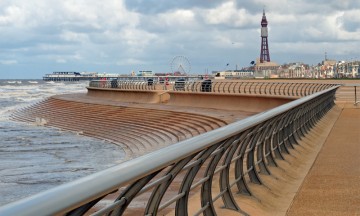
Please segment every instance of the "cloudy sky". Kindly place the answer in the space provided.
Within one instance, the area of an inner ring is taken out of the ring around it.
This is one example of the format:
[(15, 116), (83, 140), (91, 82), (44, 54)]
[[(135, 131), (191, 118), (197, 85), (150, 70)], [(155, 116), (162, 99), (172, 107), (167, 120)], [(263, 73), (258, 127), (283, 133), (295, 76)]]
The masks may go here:
[(104, 0), (100, 1), (90, 0), (0, 0), (0, 79), (17, 78), (40, 78), (46, 73), (57, 71), (91, 71), (128, 74), (132, 71), (149, 70), (156, 72), (171, 72), (171, 61), (176, 56), (184, 56), (191, 62), (191, 73), (199, 74), (208, 71), (239, 68), (248, 66), (251, 61), (256, 59), (260, 53), (260, 22), (264, 5), (269, 25), (269, 45), (271, 60), (280, 63), (301, 61), (310, 64), (316, 64), (324, 59), (324, 53), (327, 52), (329, 58), (340, 60), (360, 59), (360, 1), (356, 0), (237, 0), (179, 0), (175, 1), (165, 0)]

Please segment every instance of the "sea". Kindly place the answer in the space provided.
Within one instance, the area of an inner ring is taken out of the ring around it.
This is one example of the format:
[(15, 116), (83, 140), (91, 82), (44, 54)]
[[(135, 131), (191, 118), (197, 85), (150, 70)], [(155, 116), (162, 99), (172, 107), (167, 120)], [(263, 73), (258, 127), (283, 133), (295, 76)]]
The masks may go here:
[(47, 82), (40, 80), (0, 80), (0, 206), (40, 192), (118, 164), (125, 158), (125, 154), (121, 147), (99, 139), (82, 136), (70, 131), (66, 131), (56, 128), (40, 126), (11, 120), (10, 116), (16, 110), (30, 105), (53, 95), (73, 93), (86, 93), (86, 87), (89, 82)]

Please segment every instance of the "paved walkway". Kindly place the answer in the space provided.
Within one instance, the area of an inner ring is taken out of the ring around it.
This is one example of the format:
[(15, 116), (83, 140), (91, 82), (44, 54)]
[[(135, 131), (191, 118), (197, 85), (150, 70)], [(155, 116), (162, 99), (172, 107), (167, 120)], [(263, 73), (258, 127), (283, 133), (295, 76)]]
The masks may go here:
[(354, 109), (344, 108), (340, 115), (322, 148), (316, 160), (304, 181), (287, 213), (289, 215), (360, 215), (360, 109)]

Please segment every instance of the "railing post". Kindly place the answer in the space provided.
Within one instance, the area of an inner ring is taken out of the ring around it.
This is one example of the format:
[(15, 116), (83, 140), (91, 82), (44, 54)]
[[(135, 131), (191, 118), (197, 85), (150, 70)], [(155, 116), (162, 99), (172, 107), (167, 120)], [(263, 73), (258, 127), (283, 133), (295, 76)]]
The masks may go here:
[[(201, 201), (202, 207), (209, 205), (209, 207), (204, 211), (204, 215), (216, 215), (215, 209), (213, 204), (212, 191), (212, 185), (214, 173), (216, 169), (219, 162), (223, 155), (221, 152), (225, 152), (231, 145), (236, 139), (236, 137), (233, 137), (225, 141), (219, 146), (217, 150), (221, 151), (215, 155), (213, 157), (210, 161), (204, 174), (204, 177), (209, 177), (209, 179), (203, 183), (201, 190)], [(230, 188), (225, 189), (230, 191)]]
[(190, 156), (182, 160), (173, 165), (171, 169), (164, 175), (166, 176), (170, 175), (170, 179), (163, 183), (157, 186), (153, 191), (146, 206), (144, 215), (157, 215), (160, 203), (163, 197), (171, 183), (177, 175), (182, 169), (193, 157), (194, 156)]
[(263, 125), (258, 125), (257, 127), (253, 129), (254, 132), (251, 137), (250, 141), (248, 145), (247, 152), (247, 162), (246, 160), (247, 167), (247, 171), (250, 178), (251, 182), (258, 184), (262, 184), (262, 182), (260, 178), (256, 169), (255, 158), (255, 150), (258, 138), (259, 138), (260, 134), (260, 132), (259, 131), (262, 126)]
[(244, 133), (242, 134), (237, 136), (235, 140), (233, 142), (226, 154), (222, 164), (226, 168), (221, 171), (220, 176), (219, 184), (220, 186), (220, 191), (225, 191), (222, 195), (222, 199), (226, 208), (242, 212), (240, 208), (236, 202), (231, 192), (230, 187), (231, 189), (229, 176), (230, 170), (230, 165), (232, 161), (232, 159), (238, 148), (241, 144), (241, 140), (245, 138), (246, 134)]
[(357, 105), (357, 90), (355, 85), (354, 88), (355, 93), (354, 91), (355, 99), (354, 104)]
[(246, 133), (245, 139), (242, 141), (241, 141), (237, 155), (237, 159), (238, 158), (235, 162), (235, 175), (236, 183), (239, 193), (245, 194), (247, 195), (251, 195), (251, 192), (246, 182), (245, 175), (243, 168), (245, 153), (245, 152), (247, 148), (247, 144), (249, 141), (251, 137), (251, 133), (248, 129), (248, 131), (243, 132)]
[(205, 150), (200, 153), (197, 159), (198, 163), (194, 166), (189, 169), (189, 170), (184, 176), (182, 183), (180, 187), (179, 193), (185, 193), (185, 195), (176, 202), (175, 213), (177, 215), (187, 215), (189, 194), (191, 189), (192, 184), (198, 172), (203, 164), (213, 151), (217, 149), (220, 144), (216, 144)]

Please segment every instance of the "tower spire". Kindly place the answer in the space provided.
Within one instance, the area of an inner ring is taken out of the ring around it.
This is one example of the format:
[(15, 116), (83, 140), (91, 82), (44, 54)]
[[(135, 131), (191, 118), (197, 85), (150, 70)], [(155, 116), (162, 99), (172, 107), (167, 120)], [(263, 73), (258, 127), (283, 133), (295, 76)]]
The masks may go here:
[(270, 57), (268, 45), (268, 31), (267, 27), (268, 23), (266, 17), (265, 11), (265, 7), (264, 6), (263, 13), (263, 14), (261, 22), (261, 46), (260, 61), (261, 63), (266, 62), (270, 62)]

